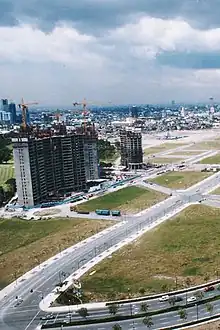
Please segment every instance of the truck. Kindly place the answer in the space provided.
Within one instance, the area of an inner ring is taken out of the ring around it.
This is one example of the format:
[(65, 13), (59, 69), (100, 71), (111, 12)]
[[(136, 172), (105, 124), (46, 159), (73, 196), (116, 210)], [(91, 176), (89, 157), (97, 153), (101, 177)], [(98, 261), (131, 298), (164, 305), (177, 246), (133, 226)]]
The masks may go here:
[(109, 216), (110, 214), (110, 210), (106, 210), (98, 209), (94, 212), (98, 215), (100, 215)]
[(118, 210), (112, 210), (111, 213), (112, 216), (121, 216), (121, 212)]

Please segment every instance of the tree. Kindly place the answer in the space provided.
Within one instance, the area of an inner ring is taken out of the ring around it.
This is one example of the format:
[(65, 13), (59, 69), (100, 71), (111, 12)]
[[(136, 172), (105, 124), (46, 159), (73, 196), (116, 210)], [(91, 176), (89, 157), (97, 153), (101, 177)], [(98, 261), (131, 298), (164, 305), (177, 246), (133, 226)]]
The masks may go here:
[(171, 296), (170, 298), (169, 296), (169, 304), (172, 306), (174, 306), (176, 302), (176, 300), (175, 296)]
[(112, 330), (122, 330), (122, 328), (119, 324), (115, 324), (114, 326), (113, 324)]
[(107, 159), (111, 159), (116, 153), (116, 147), (110, 143), (110, 142), (106, 140), (101, 139), (99, 140), (98, 141), (98, 145), (97, 143), (99, 158), (103, 160)]
[(210, 313), (210, 317), (213, 311), (214, 307), (211, 303), (207, 303), (206, 306), (207, 313), (208, 312)]
[(185, 283), (188, 288), (192, 283), (191, 279), (187, 277)]
[(196, 290), (195, 295), (198, 300), (201, 300), (204, 296), (203, 292), (201, 291), (197, 291)]
[(181, 319), (185, 321), (186, 321), (187, 317), (187, 313), (186, 310), (182, 309), (181, 308), (178, 312), (178, 314), (180, 318)]
[(140, 312), (142, 312), (146, 313), (147, 312), (149, 307), (148, 304), (143, 302), (142, 304), (141, 302), (140, 308)]
[(207, 273), (204, 277), (204, 281), (207, 282), (209, 281), (210, 277)]
[(85, 318), (89, 315), (88, 312), (87, 308), (82, 308), (77, 311), (77, 312), (80, 316)]
[(11, 151), (8, 147), (9, 143), (9, 140), (4, 138), (3, 136), (0, 136), (0, 163), (8, 162), (10, 160), (12, 153), (12, 149)]
[(167, 292), (168, 290), (168, 285), (165, 283), (161, 285), (161, 288), (162, 292)]
[(143, 320), (143, 324), (147, 326), (149, 328), (151, 328), (153, 325), (154, 324), (151, 317), (145, 317)]
[(109, 312), (111, 315), (116, 315), (116, 313), (117, 313), (119, 308), (118, 304), (112, 304), (108, 306)]
[(139, 293), (142, 295), (144, 295), (145, 291), (145, 288), (141, 287), (139, 290)]

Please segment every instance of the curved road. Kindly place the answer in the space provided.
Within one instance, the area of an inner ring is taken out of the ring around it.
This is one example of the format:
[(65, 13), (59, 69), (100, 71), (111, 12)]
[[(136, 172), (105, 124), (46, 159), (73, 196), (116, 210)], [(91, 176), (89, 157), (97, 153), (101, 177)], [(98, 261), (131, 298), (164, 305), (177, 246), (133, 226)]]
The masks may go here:
[[(155, 222), (165, 215), (177, 209), (182, 205), (192, 202), (198, 202), (202, 197), (203, 193), (218, 185), (220, 174), (217, 173), (210, 178), (205, 180), (176, 196), (171, 197), (150, 209), (144, 215), (137, 217), (131, 217), (119, 227), (109, 231), (95, 240), (85, 244), (69, 254), (62, 254), (62, 258), (58, 259), (52, 264), (47, 266), (32, 277), (19, 284), (15, 290), (0, 302), (0, 330), (34, 330), (39, 323), (40, 317), (45, 314), (39, 310), (39, 303), (42, 297), (51, 292), (59, 281), (60, 276), (59, 272), (71, 273), (75, 270), (81, 267), (95, 256), (106, 250), (110, 247), (120, 242), (127, 237), (139, 231), (146, 226)], [(173, 324), (177, 321), (173, 314), (164, 316), (167, 320)], [(15, 307), (16, 301), (16, 296), (22, 297), (23, 301), (20, 306)], [(103, 326), (104, 329), (108, 329), (108, 326)], [(29, 292), (33, 289), (33, 293)], [(201, 313), (204, 313), (201, 308)]]

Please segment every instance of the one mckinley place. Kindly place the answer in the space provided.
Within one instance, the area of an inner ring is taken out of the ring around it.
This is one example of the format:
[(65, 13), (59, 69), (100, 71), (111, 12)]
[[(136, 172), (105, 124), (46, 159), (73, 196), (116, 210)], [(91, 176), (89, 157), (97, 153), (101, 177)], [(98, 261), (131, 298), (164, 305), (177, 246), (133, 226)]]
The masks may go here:
[[(13, 145), (13, 150), (18, 200), (18, 204), (22, 206), (28, 207), (40, 204), (44, 202), (61, 199), (69, 193), (82, 191), (86, 189), (86, 181), (91, 179), (90, 173), (93, 173), (93, 179), (97, 179), (98, 173), (98, 162), (96, 148), (97, 142), (94, 135), (91, 135), (91, 142), (89, 135), (75, 132), (76, 133), (39, 138), (35, 136), (28, 136), (24, 137), (20, 136), (12, 139)], [(88, 153), (90, 162), (84, 160)]]

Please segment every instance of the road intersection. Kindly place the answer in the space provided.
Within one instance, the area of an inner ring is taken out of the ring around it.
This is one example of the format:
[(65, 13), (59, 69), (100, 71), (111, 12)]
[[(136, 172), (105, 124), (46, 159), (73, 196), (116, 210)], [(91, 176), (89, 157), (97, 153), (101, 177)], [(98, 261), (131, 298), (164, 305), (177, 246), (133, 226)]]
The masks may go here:
[[(72, 250), (72, 252), (66, 254), (62, 253), (58, 259), (39, 270), (29, 278), (20, 283), (18, 283), (12, 291), (0, 301), (0, 330), (35, 330), (40, 323), (40, 319), (45, 313), (39, 309), (39, 304), (54, 288), (59, 281), (61, 271), (66, 274), (66, 277), (85, 265), (98, 255), (118, 244), (127, 238), (139, 232), (151, 224), (157, 224), (160, 219), (166, 216), (169, 217), (176, 212), (192, 203), (197, 203), (202, 201), (202, 203), (215, 203), (220, 205), (220, 199), (206, 195), (211, 191), (217, 188), (220, 184), (220, 174), (216, 173), (184, 191), (174, 191), (169, 198), (153, 207), (135, 216), (127, 216), (118, 226), (99, 235), (94, 240), (90, 240)], [(154, 317), (154, 324), (152, 329), (170, 325), (178, 324), (181, 320), (175, 311), (162, 316), (160, 315)], [(128, 320), (120, 322), (127, 329), (140, 329), (147, 327), (142, 325), (142, 320), (133, 321)], [(189, 321), (198, 316), (194, 306), (187, 309)], [(112, 325), (108, 324), (102, 324), (88, 327), (90, 329), (112, 329)], [(158, 308), (162, 306), (156, 299), (148, 302), (150, 309)], [(199, 318), (207, 316), (207, 311), (205, 306), (201, 305), (199, 308)], [(104, 308), (94, 312), (97, 315), (109, 315), (108, 309)], [(146, 177), (142, 177), (136, 184), (149, 185), (143, 182), (150, 177), (146, 175)], [(219, 309), (220, 303), (218, 300), (213, 303), (214, 307), (213, 313)], [(122, 312), (127, 314), (130, 310), (130, 306), (122, 306)], [(65, 318), (66, 312), (64, 313), (56, 313), (56, 319)], [(24, 299), (19, 306), (15, 307), (17, 297)], [(151, 189), (165, 189), (157, 185), (151, 185)], [(155, 175), (160, 170), (155, 169), (149, 176)], [(139, 304), (135, 304), (134, 311), (139, 308)], [(166, 187), (166, 193), (171, 191)], [(164, 169), (170, 169), (166, 165)], [(86, 328), (82, 326), (76, 328)]]

